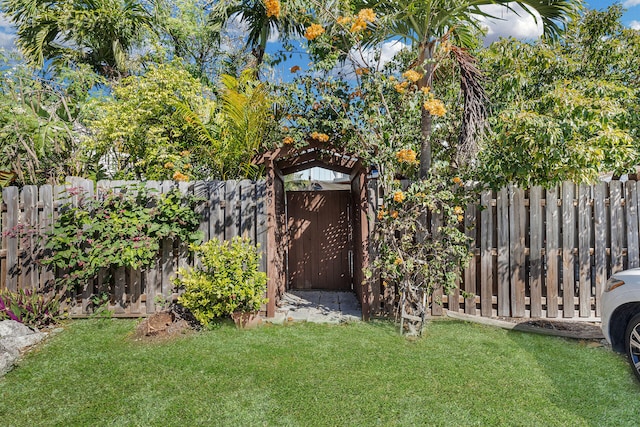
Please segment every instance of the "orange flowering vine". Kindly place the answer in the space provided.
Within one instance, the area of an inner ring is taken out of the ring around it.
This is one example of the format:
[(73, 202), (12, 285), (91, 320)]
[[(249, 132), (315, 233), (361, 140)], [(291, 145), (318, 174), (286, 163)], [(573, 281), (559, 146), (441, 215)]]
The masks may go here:
[(186, 175), (185, 175), (178, 171), (176, 171), (173, 175), (173, 180), (178, 181), (188, 181), (189, 179), (190, 178)]
[(311, 41), (319, 37), (324, 33), (325, 33), (325, 30), (322, 25), (313, 23), (306, 30), (304, 36), (307, 40)]
[(405, 197), (403, 192), (399, 190), (397, 191), (395, 191), (393, 198), (394, 201), (398, 203), (402, 203), (403, 202)]
[(316, 132), (318, 131), (314, 131), (311, 135), (311, 138), (320, 142), (326, 142), (329, 140), (329, 136), (327, 134)]
[(280, 14), (281, 8), (280, 2), (277, 0), (264, 0), (265, 7), (266, 9), (266, 13), (267, 17), (272, 17), (279, 18)]

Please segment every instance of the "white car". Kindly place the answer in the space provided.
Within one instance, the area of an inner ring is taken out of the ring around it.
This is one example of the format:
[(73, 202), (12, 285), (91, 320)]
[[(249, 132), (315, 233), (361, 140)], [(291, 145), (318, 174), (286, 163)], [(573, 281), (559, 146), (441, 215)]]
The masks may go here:
[(605, 337), (614, 350), (626, 353), (635, 375), (640, 381), (640, 267), (615, 273), (607, 282), (601, 298), (601, 327)]

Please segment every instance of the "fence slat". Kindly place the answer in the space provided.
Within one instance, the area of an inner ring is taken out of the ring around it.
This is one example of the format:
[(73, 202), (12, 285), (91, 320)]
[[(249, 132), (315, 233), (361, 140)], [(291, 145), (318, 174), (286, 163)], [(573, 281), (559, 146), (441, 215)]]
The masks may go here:
[(240, 236), (249, 238), (252, 243), (256, 244), (256, 236), (255, 217), (256, 213), (255, 208), (255, 200), (256, 192), (255, 183), (249, 180), (243, 180), (239, 182), (240, 210)]
[(600, 298), (603, 287), (607, 279), (607, 259), (606, 255), (607, 241), (607, 233), (608, 225), (605, 202), (607, 186), (606, 182), (599, 182), (594, 187), (594, 240), (595, 288), (596, 316), (600, 316)]
[(624, 229), (623, 228), (622, 199), (621, 181), (612, 181), (609, 183), (610, 189), (610, 211), (611, 221), (609, 229), (610, 229), (611, 241), (611, 273), (613, 274), (624, 269), (624, 262), (622, 254)]
[(239, 224), (240, 220), (239, 215), (239, 209), (238, 205), (240, 198), (239, 190), (240, 190), (238, 181), (226, 181), (225, 186), (225, 218), (224, 222), (225, 226), (225, 239), (230, 240), (234, 237), (239, 235)]
[(579, 221), (578, 236), (579, 260), (579, 317), (590, 317), (591, 313), (591, 257), (590, 253), (591, 243), (591, 223), (592, 219), (591, 210), (591, 186), (584, 184), (579, 185), (578, 208)]
[(628, 268), (635, 268), (640, 266), (639, 253), (638, 228), (638, 206), (637, 185), (636, 181), (628, 181), (625, 183), (626, 197), (625, 195), (626, 203), (626, 228), (627, 232), (626, 237), (626, 242), (628, 257)]
[(563, 220), (562, 239), (562, 261), (563, 265), (562, 272), (563, 317), (570, 318), (574, 316), (575, 306), (574, 300), (575, 276), (575, 258), (574, 254), (576, 230), (575, 229), (575, 211), (574, 207), (575, 189), (575, 184), (570, 182), (564, 182), (562, 185), (562, 216)]
[[(256, 241), (260, 246), (262, 254), (260, 264), (261, 271), (266, 272), (267, 266), (267, 256), (266, 251), (268, 250), (267, 243), (267, 225), (266, 202), (266, 181), (262, 180), (257, 183), (256, 188)], [(380, 295), (374, 295), (374, 300), (378, 300)]]
[(529, 197), (530, 203), (530, 253), (529, 257), (530, 267), (530, 316), (534, 318), (538, 318), (542, 316), (542, 284), (543, 277), (542, 260), (543, 230), (542, 207), (542, 188), (538, 186), (530, 189), (530, 193)]
[(498, 269), (497, 273), (498, 281), (498, 291), (497, 295), (498, 305), (498, 316), (510, 316), (510, 276), (509, 269), (510, 265), (509, 256), (509, 192), (508, 188), (504, 188), (497, 192), (496, 200), (497, 212), (497, 221)]
[(525, 240), (526, 214), (524, 202), (524, 191), (518, 187), (512, 186), (509, 189), (509, 220), (510, 274), (510, 290), (511, 312), (512, 317), (525, 317), (525, 274), (526, 270), (525, 265), (526, 260), (525, 255)]
[(225, 223), (224, 208), (222, 207), (222, 203), (225, 199), (225, 185), (224, 181), (214, 181), (209, 183), (209, 206), (210, 228), (210, 239), (224, 240), (225, 236)]
[(558, 316), (558, 297), (559, 261), (558, 257), (559, 253), (559, 220), (558, 197), (558, 189), (555, 187), (546, 191), (546, 263), (547, 267), (546, 286), (546, 315), (550, 318), (554, 318)]
[(465, 212), (465, 221), (464, 219), (465, 233), (470, 240), (471, 256), (468, 266), (464, 269), (464, 290), (469, 296), (465, 298), (464, 307), (465, 314), (475, 315), (477, 311), (476, 308), (475, 295), (477, 291), (476, 286), (477, 274), (476, 276), (477, 258), (475, 251), (476, 247), (477, 210), (475, 204), (468, 203)]
[(7, 219), (5, 227), (5, 237), (7, 254), (6, 257), (6, 279), (5, 284), (8, 291), (16, 292), (18, 287), (18, 275), (19, 271), (18, 258), (18, 236), (19, 208), (18, 189), (15, 187), (7, 187), (2, 190), (2, 197), (3, 201), (7, 206)]
[(492, 193), (490, 190), (486, 190), (481, 193), (481, 206), (482, 204), (481, 217), (481, 291), (481, 315), (487, 317), (492, 317), (492, 301), (494, 274), (492, 249), (493, 247), (493, 240), (494, 222), (492, 206), (491, 207)]
[(38, 226), (37, 221), (38, 205), (38, 190), (37, 186), (29, 185), (22, 188), (21, 196), (23, 207), (23, 215), (21, 223), (22, 227), (19, 238), (20, 249), (21, 255), (20, 254), (21, 273), (19, 286), (25, 289), (36, 290), (38, 286), (38, 273), (36, 268), (35, 251), (35, 240), (34, 235)]
[[(53, 195), (53, 189), (51, 185), (44, 185), (39, 188), (39, 198), (42, 204), (42, 210), (39, 219), (39, 234), (44, 237), (53, 227), (54, 204)], [(49, 290), (53, 289), (55, 282), (55, 276), (53, 267), (49, 266), (42, 266), (40, 274), (40, 288), (48, 292)]]

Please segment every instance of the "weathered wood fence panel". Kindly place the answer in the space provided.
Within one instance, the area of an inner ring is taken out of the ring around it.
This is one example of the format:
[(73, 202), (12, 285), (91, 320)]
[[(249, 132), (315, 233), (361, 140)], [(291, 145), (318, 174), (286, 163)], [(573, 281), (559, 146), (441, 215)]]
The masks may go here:
[[(638, 190), (640, 186), (636, 181), (597, 182), (594, 186), (566, 183), (547, 190), (537, 187), (525, 191), (513, 186), (494, 192), (486, 191), (481, 194), (478, 206), (479, 217), (475, 222), (476, 230), (467, 235), (479, 236), (480, 241), (472, 241), (472, 253), (481, 258), (479, 263), (473, 259), (463, 275), (462, 288), (469, 292), (475, 288), (475, 298), (465, 298), (450, 304), (447, 297), (443, 299), (445, 308), (467, 313), (480, 312), (482, 316), (534, 317), (577, 319), (594, 319), (600, 316), (600, 295), (607, 277), (620, 270), (640, 266), (640, 223)], [(467, 217), (474, 218), (470, 214), (472, 208), (467, 206)], [(464, 222), (468, 228), (474, 222), (470, 219)]]
[[(52, 290), (56, 272), (40, 263), (37, 247), (38, 236), (44, 236), (51, 228), (58, 215), (59, 210), (67, 201), (77, 204), (80, 197), (103, 197), (108, 190), (116, 191), (138, 182), (132, 181), (99, 181), (95, 186), (92, 181), (79, 178), (68, 178), (65, 185), (26, 186), (21, 189), (9, 187), (3, 189), (2, 196), (0, 267), (0, 289), (39, 289)], [(63, 306), (73, 316), (89, 315), (93, 311), (92, 299), (105, 293), (109, 296), (108, 308), (117, 316), (141, 316), (155, 312), (161, 304), (176, 297), (172, 281), (179, 267), (189, 267), (194, 263), (185, 244), (167, 239), (163, 241), (154, 266), (142, 271), (122, 268), (101, 272), (96, 280), (89, 283), (78, 294), (69, 292)], [(166, 193), (176, 188), (183, 194), (192, 194), (204, 200), (196, 207), (202, 215), (199, 229), (202, 233), (205, 241), (215, 238), (225, 240), (237, 236), (247, 237), (254, 243), (260, 243), (263, 251), (262, 270), (266, 270), (266, 244), (265, 181), (243, 181), (179, 182), (170, 181), (150, 181), (145, 183), (146, 187), (161, 193)]]

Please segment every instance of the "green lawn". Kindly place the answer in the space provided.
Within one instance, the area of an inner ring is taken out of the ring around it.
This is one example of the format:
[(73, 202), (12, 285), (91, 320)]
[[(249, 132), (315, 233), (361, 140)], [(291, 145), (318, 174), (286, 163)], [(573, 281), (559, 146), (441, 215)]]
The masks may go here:
[(26, 357), (19, 366), (0, 380), (0, 423), (4, 426), (91, 426), (100, 425), (215, 426), (294, 425), (307, 426), (440, 425), (465, 426), (510, 425), (535, 426), (636, 425), (640, 419), (640, 389), (623, 358), (604, 348), (594, 348), (569, 340), (490, 328), (451, 320), (430, 322), (422, 339), (413, 342), (399, 336), (396, 329), (386, 321), (335, 326), (311, 324), (263, 327), (252, 331), (239, 331), (229, 325), (165, 342), (141, 343), (130, 339), (136, 322), (121, 320), (88, 320), (69, 323), (66, 330)]

